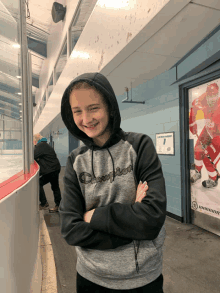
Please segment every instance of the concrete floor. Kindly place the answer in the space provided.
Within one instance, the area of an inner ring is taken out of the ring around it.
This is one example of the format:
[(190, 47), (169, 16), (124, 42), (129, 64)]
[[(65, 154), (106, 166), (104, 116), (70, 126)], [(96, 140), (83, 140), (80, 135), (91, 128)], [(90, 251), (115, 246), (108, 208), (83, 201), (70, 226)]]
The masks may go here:
[[(220, 293), (220, 237), (190, 224), (183, 224), (167, 216), (165, 224), (167, 233), (164, 250), (164, 263), (163, 267), (164, 283), (164, 293)], [(76, 273), (76, 257), (75, 248), (68, 245), (62, 237), (60, 232), (59, 223), (59, 213), (52, 214), (45, 210), (44, 215), (45, 220), (51, 240), (53, 249), (57, 274), (57, 279), (58, 293), (76, 293), (75, 283)], [(49, 183), (44, 188), (50, 207), (54, 206), (53, 196)], [(63, 181), (64, 167), (60, 174), (60, 187), (62, 193), (63, 187)]]

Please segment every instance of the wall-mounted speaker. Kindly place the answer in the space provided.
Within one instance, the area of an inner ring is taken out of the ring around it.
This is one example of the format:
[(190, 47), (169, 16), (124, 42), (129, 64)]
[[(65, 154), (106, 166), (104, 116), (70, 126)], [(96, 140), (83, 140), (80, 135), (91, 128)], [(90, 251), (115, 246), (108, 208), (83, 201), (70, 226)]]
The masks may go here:
[(59, 22), (59, 21), (64, 19), (66, 12), (66, 7), (65, 7), (61, 4), (57, 2), (54, 2), (52, 8), (52, 18), (55, 23)]

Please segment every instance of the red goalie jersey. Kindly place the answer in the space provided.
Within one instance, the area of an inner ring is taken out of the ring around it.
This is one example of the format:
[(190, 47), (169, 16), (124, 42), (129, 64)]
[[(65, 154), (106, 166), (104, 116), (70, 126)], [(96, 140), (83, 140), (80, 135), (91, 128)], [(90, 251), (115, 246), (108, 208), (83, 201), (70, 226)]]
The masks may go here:
[(220, 102), (219, 89), (217, 84), (213, 83), (207, 87), (207, 91), (198, 98), (197, 98), (193, 101), (190, 113), (189, 124), (190, 130), (192, 134), (196, 134), (197, 132), (197, 128), (196, 115), (198, 110), (202, 110), (204, 114), (205, 124), (206, 129), (211, 138), (213, 138), (217, 136), (220, 136)]

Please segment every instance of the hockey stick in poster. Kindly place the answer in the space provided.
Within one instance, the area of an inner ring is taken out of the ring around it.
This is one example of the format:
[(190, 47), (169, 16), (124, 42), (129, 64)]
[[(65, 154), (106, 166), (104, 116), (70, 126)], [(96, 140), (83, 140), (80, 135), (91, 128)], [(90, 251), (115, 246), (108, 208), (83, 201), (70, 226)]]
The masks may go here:
[(214, 164), (211, 158), (208, 153), (208, 152), (199, 138), (198, 134), (196, 132), (196, 135), (198, 139), (198, 140), (200, 143), (203, 149), (205, 154), (210, 161), (213, 166), (213, 167), (217, 173), (217, 178), (220, 178), (220, 175), (218, 170), (216, 169)]

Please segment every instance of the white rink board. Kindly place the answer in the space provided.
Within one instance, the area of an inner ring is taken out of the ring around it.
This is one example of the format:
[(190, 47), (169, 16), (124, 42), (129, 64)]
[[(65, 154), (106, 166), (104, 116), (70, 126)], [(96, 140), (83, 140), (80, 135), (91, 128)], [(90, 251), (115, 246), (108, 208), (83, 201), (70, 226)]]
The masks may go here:
[(1, 262), (0, 267), (0, 292), (15, 293), (19, 293), (30, 292), (30, 288), (34, 271), (36, 265), (39, 239), (39, 169), (36, 174), (32, 177), (21, 187), (15, 190), (0, 201), (0, 258)]

